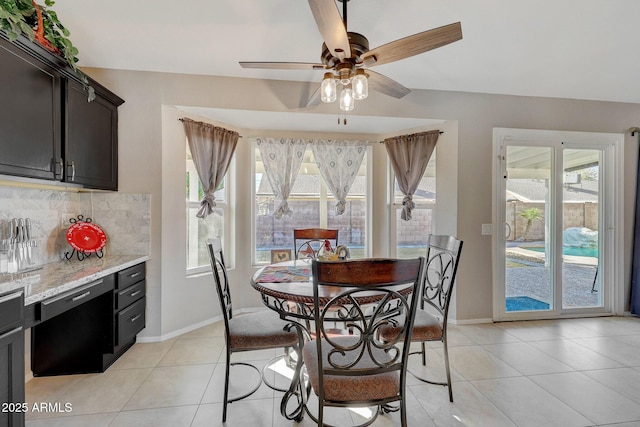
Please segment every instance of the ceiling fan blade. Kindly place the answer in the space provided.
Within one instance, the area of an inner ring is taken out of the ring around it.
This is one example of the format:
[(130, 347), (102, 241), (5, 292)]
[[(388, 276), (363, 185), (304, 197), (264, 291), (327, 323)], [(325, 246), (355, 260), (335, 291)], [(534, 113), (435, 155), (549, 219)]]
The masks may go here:
[(325, 70), (325, 65), (318, 63), (287, 62), (239, 62), (240, 66), (244, 68), (274, 69), (304, 70)]
[(429, 30), (400, 39), (394, 41), (378, 47), (362, 54), (361, 57), (366, 66), (370, 66), (379, 65), (395, 61), (413, 56), (448, 44), (462, 39), (461, 22), (455, 23)]
[(321, 35), (326, 45), (334, 56), (342, 60), (342, 59), (351, 57), (351, 49), (347, 32), (334, 0), (308, 0), (313, 15)]
[(410, 90), (399, 83), (379, 73), (369, 70), (365, 70), (369, 77), (368, 78), (369, 88), (378, 92), (400, 99), (410, 93)]

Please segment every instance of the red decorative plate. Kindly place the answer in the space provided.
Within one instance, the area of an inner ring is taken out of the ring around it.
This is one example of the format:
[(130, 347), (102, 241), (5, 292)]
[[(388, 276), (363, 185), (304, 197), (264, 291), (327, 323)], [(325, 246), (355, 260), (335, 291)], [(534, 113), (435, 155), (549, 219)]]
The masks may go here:
[(105, 247), (107, 238), (105, 232), (98, 226), (92, 223), (86, 222), (77, 222), (69, 227), (66, 234), (66, 238), (71, 247), (79, 251), (87, 253), (92, 253), (100, 250)]

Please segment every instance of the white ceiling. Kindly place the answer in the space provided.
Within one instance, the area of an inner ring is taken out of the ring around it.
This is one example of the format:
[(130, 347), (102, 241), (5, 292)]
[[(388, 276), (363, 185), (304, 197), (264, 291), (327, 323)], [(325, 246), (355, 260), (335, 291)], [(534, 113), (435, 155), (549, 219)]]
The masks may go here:
[[(600, 100), (640, 103), (640, 89), (637, 82), (640, 75), (640, 23), (640, 0), (621, 0), (350, 0), (347, 29), (366, 35), (372, 48), (412, 34), (458, 21), (462, 23), (463, 39), (447, 46), (374, 69), (410, 88)], [(319, 62), (322, 41), (307, 2), (302, 0), (94, 0), (57, 0), (53, 8), (71, 32), (71, 39), (79, 50), (80, 66), (226, 76), (320, 82), (322, 71), (298, 71), (242, 69), (238, 61), (274, 61)]]

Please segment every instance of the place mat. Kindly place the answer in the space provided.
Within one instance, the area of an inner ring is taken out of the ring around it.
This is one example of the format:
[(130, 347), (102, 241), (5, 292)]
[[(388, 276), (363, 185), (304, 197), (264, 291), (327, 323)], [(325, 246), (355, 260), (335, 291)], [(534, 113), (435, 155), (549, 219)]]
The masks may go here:
[(267, 266), (262, 271), (256, 280), (256, 283), (277, 283), (300, 282), (304, 282), (308, 281), (311, 275), (311, 267), (279, 266)]

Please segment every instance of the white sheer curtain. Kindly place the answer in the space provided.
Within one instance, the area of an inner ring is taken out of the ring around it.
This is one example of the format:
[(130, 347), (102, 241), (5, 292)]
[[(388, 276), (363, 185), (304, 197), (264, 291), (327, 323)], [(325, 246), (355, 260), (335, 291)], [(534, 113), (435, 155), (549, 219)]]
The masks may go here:
[(405, 196), (403, 199), (403, 210), (400, 217), (404, 220), (410, 220), (412, 216), (411, 212), (415, 206), (412, 198), (423, 176), (430, 158), (435, 148), (439, 135), (439, 131), (430, 131), (416, 134), (398, 136), (386, 139), (385, 138), (384, 142), (399, 188)]
[(346, 198), (353, 183), (366, 153), (367, 141), (318, 140), (311, 141), (311, 147), (317, 164), (321, 174), (327, 186), (334, 196), (338, 201), (335, 207), (336, 215), (341, 215), (345, 212), (346, 202)]
[(306, 148), (306, 141), (299, 139), (277, 138), (257, 138), (257, 142), (265, 169), (266, 174), (278, 204), (275, 210), (274, 215), (276, 219), (280, 219), (285, 215), (291, 215), (292, 212), (288, 204), (288, 199), (300, 169)]
[(203, 122), (198, 122), (186, 118), (182, 120), (193, 161), (201, 183), (204, 193), (200, 208), (196, 216), (204, 219), (213, 212), (216, 205), (214, 193), (222, 181), (227, 171), (235, 150), (239, 136), (238, 132), (232, 131)]

